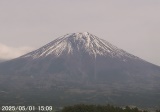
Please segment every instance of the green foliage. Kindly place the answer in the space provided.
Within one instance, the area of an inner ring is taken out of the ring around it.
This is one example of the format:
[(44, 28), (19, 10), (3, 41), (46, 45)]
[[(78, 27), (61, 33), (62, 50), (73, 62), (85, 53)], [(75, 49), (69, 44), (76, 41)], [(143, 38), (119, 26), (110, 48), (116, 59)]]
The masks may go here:
[[(146, 112), (148, 111), (144, 111), (137, 109), (139, 108), (131, 108), (127, 106), (124, 108), (117, 107), (110, 105), (102, 106), (104, 105), (90, 105), (81, 104), (72, 106), (64, 107), (62, 111), (63, 112)], [(157, 112), (159, 112), (158, 110)]]

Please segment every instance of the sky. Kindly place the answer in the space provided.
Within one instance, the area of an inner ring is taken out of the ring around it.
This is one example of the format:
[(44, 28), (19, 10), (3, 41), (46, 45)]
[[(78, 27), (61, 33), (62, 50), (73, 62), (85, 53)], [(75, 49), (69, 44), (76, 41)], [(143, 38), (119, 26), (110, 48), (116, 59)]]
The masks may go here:
[(0, 59), (10, 59), (15, 58), (33, 50), (38, 48), (59, 37), (68, 33), (82, 32), (86, 31), (99, 37), (106, 40), (116, 46), (122, 49), (143, 59), (160, 66), (160, 13), (159, 15), (160, 7), (160, 0), (0, 0)]

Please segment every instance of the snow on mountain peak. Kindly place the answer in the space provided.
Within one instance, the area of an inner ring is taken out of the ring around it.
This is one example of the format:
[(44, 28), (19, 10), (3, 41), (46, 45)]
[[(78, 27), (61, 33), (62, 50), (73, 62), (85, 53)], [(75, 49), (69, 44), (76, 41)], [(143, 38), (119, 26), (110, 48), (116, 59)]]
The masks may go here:
[(88, 32), (80, 32), (78, 33), (73, 33), (67, 34), (58, 38), (46, 45), (40, 48), (39, 49), (27, 54), (23, 56), (22, 57), (22, 58), (29, 57), (34, 58), (32, 59), (53, 55), (57, 57), (61, 55), (62, 54), (68, 55), (68, 54), (72, 55), (78, 52), (85, 52), (95, 57), (98, 55), (108, 56), (113, 57), (124, 58), (122, 57), (136, 58), (138, 58), (120, 49), (106, 41), (97, 37), (96, 36), (91, 34)]

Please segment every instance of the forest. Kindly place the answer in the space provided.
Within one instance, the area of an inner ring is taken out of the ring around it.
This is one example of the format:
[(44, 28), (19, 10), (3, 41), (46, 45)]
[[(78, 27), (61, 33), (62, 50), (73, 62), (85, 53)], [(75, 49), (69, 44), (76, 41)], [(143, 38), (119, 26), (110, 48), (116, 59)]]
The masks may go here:
[[(132, 108), (128, 106), (121, 108), (123, 107), (118, 107), (111, 105), (107, 104), (109, 105), (91, 105), (79, 104), (77, 105), (64, 107), (62, 111), (60, 112), (150, 112), (146, 110), (138, 109), (137, 107), (133, 108)], [(160, 112), (160, 110), (155, 110), (155, 112)]]

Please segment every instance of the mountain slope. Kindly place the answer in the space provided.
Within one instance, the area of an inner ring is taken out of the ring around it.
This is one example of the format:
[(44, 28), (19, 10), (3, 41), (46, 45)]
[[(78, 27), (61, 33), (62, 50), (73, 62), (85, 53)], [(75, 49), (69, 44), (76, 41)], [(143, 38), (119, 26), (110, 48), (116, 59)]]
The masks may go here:
[(0, 59), (0, 63), (5, 61), (6, 60)]
[(32, 57), (33, 59), (43, 57), (47, 57), (45, 56), (51, 55), (58, 56), (62, 54), (62, 53), (67, 54), (73, 54), (79, 52), (86, 52), (89, 54), (94, 56), (99, 55), (107, 56), (109, 55), (113, 57), (120, 57), (127, 56), (125, 57), (136, 58), (132, 55), (131, 55), (120, 49), (119, 49), (111, 44), (104, 40), (100, 39), (97, 37), (87, 32), (83, 32), (85, 33), (76, 33), (68, 34), (59, 38), (55, 40), (43, 47), (26, 55), (22, 56), (23, 57)]
[[(0, 90), (12, 95), (11, 99), (16, 99), (14, 103), (12, 100), (6, 99), (1, 99), (5, 101), (1, 102), (4, 106), (4, 104), (21, 103), (26, 105), (29, 104), (33, 105), (34, 104), (48, 104), (52, 103), (55, 105), (62, 105), (80, 103), (101, 103), (103, 104), (108, 103), (130, 105), (135, 105), (145, 107), (147, 106), (152, 107), (160, 106), (160, 94), (159, 96), (160, 88), (159, 90), (160, 83), (160, 67), (147, 62), (143, 60), (120, 49), (106, 41), (95, 36), (87, 32), (81, 33), (74, 33), (65, 35), (34, 51), (20, 57), (16, 59), (6, 62), (0, 64)], [(6, 93), (3, 93), (4, 97), (6, 97)]]

